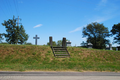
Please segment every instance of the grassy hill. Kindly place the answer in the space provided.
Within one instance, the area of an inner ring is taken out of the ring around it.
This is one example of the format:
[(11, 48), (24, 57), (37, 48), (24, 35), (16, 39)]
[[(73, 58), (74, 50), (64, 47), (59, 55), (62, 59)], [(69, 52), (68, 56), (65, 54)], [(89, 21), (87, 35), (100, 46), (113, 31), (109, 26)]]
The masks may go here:
[(120, 51), (115, 51), (103, 50), (91, 49), (76, 47), (68, 47), (68, 50), (71, 56), (70, 58), (55, 58), (50, 47), (48, 46), (44, 46), (26, 45), (14, 45), (4, 44), (0, 44), (0, 71), (116, 71), (116, 72), (120, 71)]

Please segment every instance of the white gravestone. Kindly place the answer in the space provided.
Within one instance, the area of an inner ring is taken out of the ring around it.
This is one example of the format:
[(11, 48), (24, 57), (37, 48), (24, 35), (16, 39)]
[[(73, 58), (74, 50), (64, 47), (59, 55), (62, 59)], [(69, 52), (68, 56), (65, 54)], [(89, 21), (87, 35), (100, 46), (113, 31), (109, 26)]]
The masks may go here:
[(118, 51), (118, 48), (116, 46), (116, 51)]
[(70, 41), (66, 41), (66, 46), (68, 46), (66, 47), (71, 46), (71, 42)]
[(92, 43), (88, 43), (87, 46), (88, 48), (92, 48), (93, 46), (93, 44)]
[(109, 50), (112, 50), (112, 44), (109, 44)]

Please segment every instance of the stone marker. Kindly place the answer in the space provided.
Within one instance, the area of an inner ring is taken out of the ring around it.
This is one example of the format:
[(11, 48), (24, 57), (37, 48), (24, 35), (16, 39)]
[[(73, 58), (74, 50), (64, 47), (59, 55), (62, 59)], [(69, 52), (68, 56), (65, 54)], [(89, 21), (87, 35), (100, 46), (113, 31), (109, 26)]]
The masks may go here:
[(118, 48), (116, 46), (116, 51), (118, 51)]
[(109, 44), (109, 50), (112, 50), (112, 44)]
[(49, 39), (49, 43), (51, 47), (52, 45), (52, 37), (50, 35)]
[(93, 44), (92, 43), (88, 43), (87, 46), (87, 48), (92, 48)]
[(71, 46), (71, 42), (70, 41), (66, 41), (66, 46)]
[(109, 43), (109, 48), (107, 45), (106, 50), (112, 50), (112, 44)]
[(37, 45), (37, 39), (39, 39), (39, 37), (37, 37), (37, 35), (34, 37), (32, 38), (35, 39), (35, 45)]
[(64, 36), (62, 42), (62, 47), (66, 47), (66, 38)]

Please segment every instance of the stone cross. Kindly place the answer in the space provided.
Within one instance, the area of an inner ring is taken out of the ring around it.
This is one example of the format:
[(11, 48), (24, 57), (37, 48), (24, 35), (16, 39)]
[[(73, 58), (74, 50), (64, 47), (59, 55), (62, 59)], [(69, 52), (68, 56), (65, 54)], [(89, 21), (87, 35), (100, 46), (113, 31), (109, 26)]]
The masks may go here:
[(35, 39), (35, 45), (37, 45), (37, 39), (39, 39), (39, 37), (37, 37), (37, 35), (34, 37), (32, 38)]

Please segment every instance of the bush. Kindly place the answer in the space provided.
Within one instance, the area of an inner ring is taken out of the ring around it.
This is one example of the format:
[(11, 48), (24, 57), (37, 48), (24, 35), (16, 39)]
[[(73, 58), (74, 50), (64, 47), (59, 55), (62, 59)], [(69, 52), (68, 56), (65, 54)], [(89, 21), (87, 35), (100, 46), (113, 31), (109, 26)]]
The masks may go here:
[(112, 47), (112, 49), (116, 51), (116, 47)]
[(2, 42), (4, 43), (0, 43), (1, 44), (9, 44), (6, 42)]
[(25, 45), (32, 45), (32, 43), (25, 43)]

